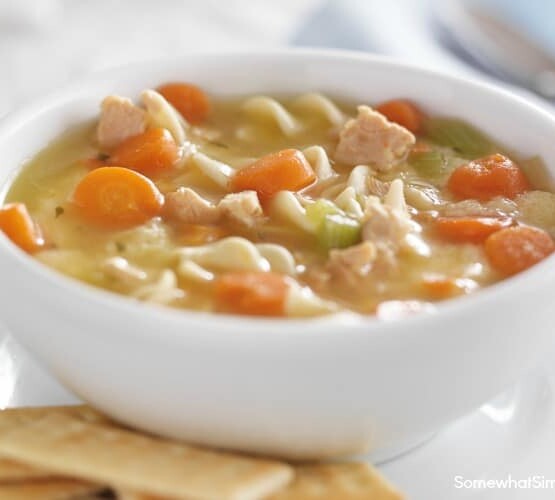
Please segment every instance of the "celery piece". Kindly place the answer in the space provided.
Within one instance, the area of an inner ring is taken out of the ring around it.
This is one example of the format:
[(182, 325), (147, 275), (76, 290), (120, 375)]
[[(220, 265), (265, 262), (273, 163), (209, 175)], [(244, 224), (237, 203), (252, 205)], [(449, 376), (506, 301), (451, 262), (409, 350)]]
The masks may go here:
[(495, 147), (492, 141), (483, 133), (474, 127), (461, 120), (448, 118), (435, 118), (427, 121), (425, 128), (427, 138), (439, 145), (450, 147), (454, 149), (457, 153), (468, 159), (474, 159), (488, 154), (494, 152)]
[(316, 202), (306, 206), (306, 216), (308, 220), (314, 227), (318, 229), (324, 221), (325, 217), (328, 215), (344, 215), (344, 212), (331, 201), (326, 199), (320, 198)]
[(436, 177), (443, 174), (445, 171), (446, 164), (444, 156), (442, 153), (436, 150), (429, 151), (412, 153), (409, 157), (409, 164), (415, 169), (419, 175), (430, 178)]
[(336, 248), (345, 248), (353, 245), (357, 243), (361, 240), (361, 224), (357, 221), (349, 217), (341, 215), (326, 215), (317, 233), (319, 241), (323, 248), (327, 249)]

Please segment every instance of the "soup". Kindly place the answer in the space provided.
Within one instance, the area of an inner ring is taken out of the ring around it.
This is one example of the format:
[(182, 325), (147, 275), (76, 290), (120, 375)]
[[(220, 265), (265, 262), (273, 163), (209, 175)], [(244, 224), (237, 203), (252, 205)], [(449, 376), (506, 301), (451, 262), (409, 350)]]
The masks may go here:
[(13, 182), (0, 213), (0, 227), (10, 239), (43, 263), (81, 281), (143, 301), (194, 310), (277, 317), (312, 316), (346, 310), (388, 318), (431, 308), (434, 302), (471, 293), (524, 270), (548, 256), (555, 248), (555, 198), (539, 158), (523, 159), (501, 147), (471, 125), (452, 118), (429, 116), (414, 103), (402, 98), (377, 104), (374, 108), (329, 98), (316, 93), (284, 97), (252, 96), (228, 100), (212, 99), (194, 85), (174, 83), (143, 92), (138, 104), (119, 96), (108, 96), (102, 102), (98, 119), (70, 130), (34, 157)]

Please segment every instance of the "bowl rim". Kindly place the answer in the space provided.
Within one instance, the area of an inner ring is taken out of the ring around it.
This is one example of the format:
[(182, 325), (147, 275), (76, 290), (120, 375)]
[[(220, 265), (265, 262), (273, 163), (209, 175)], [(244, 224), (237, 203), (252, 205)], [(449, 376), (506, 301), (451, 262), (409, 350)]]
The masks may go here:
[[(124, 314), (142, 315), (148, 319), (198, 326), (203, 337), (212, 331), (207, 322), (223, 328), (236, 330), (233, 335), (260, 336), (260, 329), (264, 328), (264, 336), (275, 334), (286, 340), (292, 333), (298, 338), (297, 330), (302, 328), (304, 335), (336, 335), (333, 326), (358, 334), (389, 335), (391, 330), (410, 331), (412, 327), (427, 327), (442, 318), (462, 317), (481, 307), (483, 311), (492, 303), (535, 290), (543, 283), (555, 283), (555, 254), (519, 275), (506, 278), (469, 295), (433, 304), (434, 311), (410, 315), (391, 321), (385, 321), (373, 315), (363, 315), (349, 311), (328, 315), (305, 318), (277, 318), (255, 317), (180, 309), (146, 303), (80, 281), (48, 267), (20, 249), (0, 232), (0, 259), (7, 258), (17, 267), (22, 267), (32, 276), (60, 294), (69, 294), (85, 303), (108, 310), (116, 310)], [(109, 76), (115, 77), (153, 65), (162, 66), (196, 58), (216, 59), (234, 57), (244, 61), (250, 58), (268, 57), (278, 58), (283, 57), (308, 60), (323, 59), (329, 61), (350, 61), (354, 64), (370, 64), (440, 79), (511, 101), (525, 108), (527, 112), (540, 115), (555, 128), (555, 116), (532, 101), (494, 84), (465, 76), (455, 75), (386, 56), (353, 51), (297, 48), (209, 51), (197, 51), (182, 55), (135, 62), (85, 75), (50, 93), (38, 98), (0, 118), (0, 147), (9, 140), (9, 136), (27, 125), (34, 117), (57, 107), (85, 86), (91, 86)], [(13, 178), (7, 177), (1, 189), (2, 201)], [(180, 333), (190, 335), (198, 330), (192, 328)], [(164, 335), (168, 332), (160, 331), (156, 335)]]

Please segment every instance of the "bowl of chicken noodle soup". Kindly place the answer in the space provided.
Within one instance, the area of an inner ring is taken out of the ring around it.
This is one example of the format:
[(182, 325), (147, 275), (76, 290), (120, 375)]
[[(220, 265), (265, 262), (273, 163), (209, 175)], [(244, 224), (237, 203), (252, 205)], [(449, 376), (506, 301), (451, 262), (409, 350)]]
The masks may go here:
[(120, 421), (155, 433), (221, 447), (301, 458), (327, 457), (368, 451), (381, 459), (401, 450), (494, 396), (529, 368), (549, 340), (549, 294), (554, 283), (555, 191), (552, 184), (554, 118), (524, 100), (499, 89), (378, 58), (341, 52), (287, 51), (251, 54), (211, 54), (131, 66), (95, 75), (6, 118), (0, 126), (1, 175), (4, 196), (0, 212), (0, 265), (4, 278), (0, 313), (8, 328), (72, 391)]

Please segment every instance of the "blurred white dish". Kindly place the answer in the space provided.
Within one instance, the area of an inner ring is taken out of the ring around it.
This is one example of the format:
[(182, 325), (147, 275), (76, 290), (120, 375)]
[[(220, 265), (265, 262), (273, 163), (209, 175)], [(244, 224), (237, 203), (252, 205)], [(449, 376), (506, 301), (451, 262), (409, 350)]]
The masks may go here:
[[(555, 259), (550, 259), (523, 274), (477, 294), (441, 305), (436, 313), (385, 323), (352, 315), (340, 315), (310, 320), (264, 320), (155, 308), (95, 289), (64, 277), (28, 257), (2, 236), (0, 240), (0, 272), (8, 286), (0, 288), (0, 316), (14, 334), (72, 391), (115, 418), (148, 431), (210, 445), (295, 457), (321, 457), (370, 451), (381, 457), (395, 452), (480, 405), (513, 382), (532, 365), (551, 339), (552, 290), (555, 285)], [(216, 94), (319, 91), (365, 103), (401, 96), (411, 97), (432, 113), (453, 115), (467, 120), (524, 155), (540, 154), (549, 165), (555, 165), (555, 119), (530, 103), (496, 88), (367, 55), (318, 51), (263, 51), (247, 53), (197, 54), (184, 58), (136, 65), (91, 76), (8, 117), (0, 127), (0, 180), (5, 186), (24, 160), (73, 123), (95, 116), (102, 96), (114, 92), (133, 96), (158, 82), (187, 79)]]

